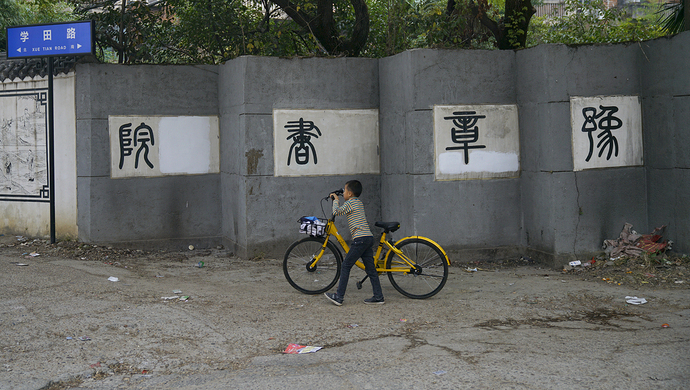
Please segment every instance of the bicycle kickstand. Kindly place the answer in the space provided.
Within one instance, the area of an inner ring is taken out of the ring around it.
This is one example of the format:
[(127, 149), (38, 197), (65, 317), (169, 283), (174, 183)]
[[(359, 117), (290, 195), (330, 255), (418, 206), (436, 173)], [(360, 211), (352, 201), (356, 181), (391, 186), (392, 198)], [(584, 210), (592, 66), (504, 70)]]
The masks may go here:
[(359, 281), (356, 283), (357, 289), (362, 289), (363, 283), (368, 277), (368, 275), (366, 276), (360, 281)]

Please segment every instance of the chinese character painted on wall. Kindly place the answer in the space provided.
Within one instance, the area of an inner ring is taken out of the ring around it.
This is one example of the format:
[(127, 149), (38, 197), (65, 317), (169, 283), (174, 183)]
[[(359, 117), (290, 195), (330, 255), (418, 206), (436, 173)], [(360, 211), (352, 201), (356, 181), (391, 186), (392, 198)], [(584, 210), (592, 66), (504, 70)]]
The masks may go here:
[(133, 148), (131, 147), (132, 143), (131, 133), (132, 133), (131, 127), (131, 123), (127, 123), (119, 127), (118, 135), (120, 148), (120, 154), (119, 169), (123, 169), (124, 158), (131, 155)]
[(477, 124), (478, 120), (487, 117), (484, 115), (476, 115), (476, 111), (458, 111), (453, 113), (453, 116), (444, 117), (445, 120), (452, 120), (455, 127), (451, 128), (451, 138), (453, 143), (460, 144), (461, 146), (446, 147), (446, 150), (458, 150), (460, 149), (464, 151), (464, 160), (465, 164), (469, 164), (469, 149), (476, 149), (485, 148), (485, 145), (469, 145), (478, 141), (479, 131)]
[(138, 169), (140, 156), (142, 151), (144, 152), (143, 158), (145, 163), (151, 168), (155, 168), (149, 159), (149, 145), (155, 145), (154, 136), (151, 127), (142, 122), (134, 131), (134, 135), (132, 137), (131, 122), (120, 126), (118, 135), (120, 147), (120, 157), (119, 168), (122, 169), (124, 162), (124, 158), (131, 155), (134, 149), (138, 146), (137, 152), (135, 156), (135, 169)]
[(570, 96), (570, 109), (573, 169), (577, 171), (593, 169), (634, 166), (642, 166), (644, 154), (642, 131), (641, 100), (640, 96)]
[(300, 165), (305, 165), (309, 163), (310, 159), (310, 150), (314, 160), (314, 164), (317, 164), (317, 156), (315, 148), (311, 141), (312, 137), (317, 138), (322, 135), (318, 127), (311, 121), (305, 121), (302, 117), (297, 121), (287, 121), (288, 124), (284, 126), (290, 134), (286, 139), (293, 141), (288, 154), (287, 163), (288, 167), (291, 162), (293, 151), (294, 151), (295, 162)]
[(611, 131), (622, 127), (622, 120), (613, 115), (620, 109), (615, 106), (606, 106), (600, 105), (601, 112), (597, 113), (596, 107), (586, 107), (582, 109), (582, 113), (585, 119), (581, 131), (587, 133), (589, 141), (589, 151), (585, 161), (589, 162), (592, 156), (594, 148), (594, 141), (592, 133), (598, 130), (602, 131), (597, 136), (599, 140), (596, 146), (599, 150), (598, 157), (602, 156), (605, 150), (608, 150), (606, 160), (610, 160), (613, 153), (617, 158), (619, 149), (618, 142), (616, 138)]

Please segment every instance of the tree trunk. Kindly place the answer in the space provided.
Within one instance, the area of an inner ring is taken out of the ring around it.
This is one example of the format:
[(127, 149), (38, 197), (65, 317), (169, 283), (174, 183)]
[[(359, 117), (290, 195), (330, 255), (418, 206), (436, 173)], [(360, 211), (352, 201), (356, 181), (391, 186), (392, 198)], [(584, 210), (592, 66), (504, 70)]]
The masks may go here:
[[(531, 18), (536, 12), (530, 0), (506, 0), (505, 5), (505, 13), (504, 18), (496, 21), (488, 17), (486, 11), (490, 8), (486, 0), (471, 1), (469, 6), (472, 13), (481, 23), (484, 26), (491, 31), (495, 38), (499, 49), (506, 50), (524, 48), (526, 45), (527, 32)], [(449, 15), (453, 15), (456, 5), (456, 0), (448, 0), (446, 13)]]
[(353, 7), (355, 15), (355, 22), (353, 28), (352, 36), (348, 39), (341, 38), (333, 16), (333, 0), (318, 0), (316, 15), (311, 15), (304, 12), (289, 0), (270, 0), (277, 5), (301, 27), (308, 33), (312, 34), (322, 47), (328, 54), (335, 55), (343, 54), (351, 56), (358, 56), (367, 41), (369, 30), (369, 15), (367, 6), (365, 0), (349, 0)]
[(531, 0), (506, 0), (506, 9), (504, 21), (504, 33), (502, 37), (502, 42), (499, 42), (499, 49), (511, 49), (524, 48), (526, 45), (527, 32), (531, 18), (536, 12), (535, 8), (531, 5)]

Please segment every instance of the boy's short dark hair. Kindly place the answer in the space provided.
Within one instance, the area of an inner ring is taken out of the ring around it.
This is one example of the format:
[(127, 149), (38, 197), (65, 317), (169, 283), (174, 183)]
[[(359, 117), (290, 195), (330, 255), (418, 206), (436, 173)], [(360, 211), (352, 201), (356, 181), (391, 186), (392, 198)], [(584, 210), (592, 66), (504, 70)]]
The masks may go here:
[(359, 197), (361, 195), (362, 191), (362, 184), (357, 180), (351, 180), (346, 183), (346, 187), (352, 192), (355, 197)]

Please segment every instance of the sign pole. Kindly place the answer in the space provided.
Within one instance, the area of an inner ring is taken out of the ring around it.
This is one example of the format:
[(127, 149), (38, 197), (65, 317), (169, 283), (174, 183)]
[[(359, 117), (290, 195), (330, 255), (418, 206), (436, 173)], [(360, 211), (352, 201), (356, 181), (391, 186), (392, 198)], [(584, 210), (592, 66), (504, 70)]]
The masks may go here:
[(48, 143), (47, 147), (48, 173), (48, 188), (50, 211), (50, 234), (51, 244), (56, 243), (56, 209), (55, 158), (54, 111), (54, 88), (53, 84), (54, 72), (54, 56), (95, 55), (94, 42), (95, 31), (93, 22), (89, 20), (49, 24), (7, 27), (7, 59), (37, 57), (48, 58)]
[(48, 137), (49, 167), (50, 219), (50, 236), (51, 244), (56, 243), (55, 214), (55, 199), (56, 195), (55, 186), (55, 172), (54, 121), (53, 74), (53, 69), (54, 57), (48, 57)]

